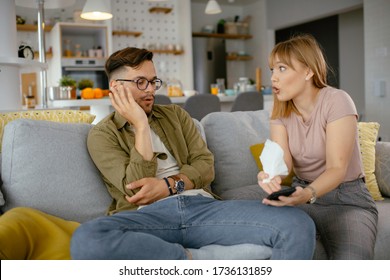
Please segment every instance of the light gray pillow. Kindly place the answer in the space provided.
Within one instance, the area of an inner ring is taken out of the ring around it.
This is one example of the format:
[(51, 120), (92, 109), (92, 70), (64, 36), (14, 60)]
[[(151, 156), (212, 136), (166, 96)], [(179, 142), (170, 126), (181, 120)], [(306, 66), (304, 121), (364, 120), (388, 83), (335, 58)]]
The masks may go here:
[(108, 193), (100, 175), (89, 155), (86, 145), (87, 136), (92, 124), (74, 124), (22, 119), (9, 122), (4, 130), (3, 143), (3, 157), (2, 161), (3, 191), (6, 202), (4, 206), (4, 211), (19, 206), (31, 207), (64, 219), (82, 222), (104, 215), (111, 202), (111, 198)]
[(219, 112), (211, 113), (205, 116), (201, 121), (205, 131), (208, 146), (215, 158), (215, 169), (216, 175), (212, 187), (213, 192), (220, 196), (225, 192), (240, 187), (257, 184), (257, 180), (258, 168), (250, 151), (251, 145), (263, 142), (269, 137), (269, 112), (264, 110), (257, 111)]
[(380, 191), (383, 196), (390, 197), (390, 142), (377, 142), (375, 149), (376, 153), (375, 160), (375, 174), (378, 185)]

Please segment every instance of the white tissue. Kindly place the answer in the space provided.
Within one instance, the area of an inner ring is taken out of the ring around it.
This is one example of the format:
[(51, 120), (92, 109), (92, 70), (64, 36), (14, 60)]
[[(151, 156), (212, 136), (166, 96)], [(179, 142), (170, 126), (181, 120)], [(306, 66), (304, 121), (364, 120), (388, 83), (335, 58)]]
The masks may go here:
[(269, 174), (269, 178), (263, 180), (264, 183), (267, 183), (271, 181), (271, 179), (278, 175), (289, 175), (288, 168), (284, 161), (284, 152), (280, 145), (275, 142), (271, 140), (267, 139), (264, 147), (262, 152), (260, 156), (260, 160), (262, 164), (264, 173)]

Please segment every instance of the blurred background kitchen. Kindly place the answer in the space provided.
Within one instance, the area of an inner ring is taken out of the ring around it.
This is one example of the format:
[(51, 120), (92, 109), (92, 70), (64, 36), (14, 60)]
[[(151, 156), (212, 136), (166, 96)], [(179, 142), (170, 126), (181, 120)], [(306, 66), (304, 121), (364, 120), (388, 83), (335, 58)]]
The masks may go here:
[[(231, 90), (243, 78), (248, 79), (250, 85), (260, 84), (263, 88), (270, 85), (270, 74), (267, 61), (268, 55), (275, 43), (298, 31), (313, 33), (324, 46), (327, 57), (334, 71), (330, 79), (331, 83), (348, 91), (354, 100), (362, 119), (379, 121), (382, 125), (383, 140), (390, 140), (390, 127), (383, 127), (390, 113), (386, 109), (390, 104), (387, 84), (390, 82), (390, 66), (388, 52), (390, 41), (389, 30), (390, 20), (387, 16), (390, 2), (382, 0), (247, 0), (217, 0), (222, 12), (216, 14), (206, 14), (205, 10), (208, 0), (178, 0), (158, 1), (136, 0), (110, 0), (113, 19), (95, 23), (107, 26), (106, 46), (101, 46), (104, 58), (112, 52), (127, 46), (144, 47), (155, 50), (155, 63), (159, 76), (165, 81), (167, 86), (171, 83), (181, 85), (182, 90), (196, 90), (200, 93), (210, 92), (209, 84), (216, 83), (217, 78), (225, 78), (225, 90)], [(46, 31), (46, 50), (48, 54), (48, 86), (58, 86), (60, 78), (50, 66), (55, 57), (58, 42), (64, 47), (68, 42), (74, 55), (79, 54), (86, 55), (89, 49), (98, 49), (99, 45), (95, 44), (81, 49), (76, 47), (83, 44), (77, 38), (67, 42), (53, 38), (56, 32)], [(76, 0), (74, 4), (62, 9), (45, 9), (45, 22), (53, 27), (59, 22), (80, 22), (79, 14), (85, 5), (85, 0)], [(17, 30), (18, 45), (23, 43), (30, 46), (37, 52), (36, 31)], [(17, 6), (16, 13), (28, 24), (33, 24), (36, 19), (36, 10)], [(203, 56), (203, 60), (220, 57), (212, 67), (199, 65), (198, 55)], [(39, 92), (39, 82), (30, 81), (23, 93), (28, 93), (30, 85)], [(210, 50), (206, 46), (212, 41), (219, 41), (220, 48)], [(163, 87), (160, 94), (167, 94), (167, 87)], [(197, 43), (204, 40), (208, 43)]]

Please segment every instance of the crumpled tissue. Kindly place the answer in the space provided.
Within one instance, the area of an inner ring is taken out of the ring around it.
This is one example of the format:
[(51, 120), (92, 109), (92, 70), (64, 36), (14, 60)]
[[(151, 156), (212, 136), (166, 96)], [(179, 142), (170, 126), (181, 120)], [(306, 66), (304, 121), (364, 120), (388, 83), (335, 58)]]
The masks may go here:
[(262, 164), (264, 173), (269, 174), (269, 178), (263, 180), (264, 183), (267, 183), (271, 181), (271, 179), (278, 175), (287, 175), (289, 174), (287, 165), (285, 164), (284, 157), (284, 152), (280, 145), (275, 142), (271, 140), (267, 139), (264, 146), (263, 150), (260, 156), (260, 160)]

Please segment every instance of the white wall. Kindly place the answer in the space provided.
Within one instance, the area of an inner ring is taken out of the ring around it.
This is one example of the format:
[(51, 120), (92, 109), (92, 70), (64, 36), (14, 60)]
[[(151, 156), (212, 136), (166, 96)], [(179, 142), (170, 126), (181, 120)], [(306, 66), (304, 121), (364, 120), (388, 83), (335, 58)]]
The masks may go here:
[[(364, 0), (364, 34), (365, 62), (365, 100), (367, 120), (379, 122), (381, 126), (379, 133), (383, 141), (390, 141), (390, 90), (390, 19), (389, 15), (390, 9), (390, 1), (386, 0)], [(385, 81), (385, 97), (379, 97), (375, 95), (375, 84), (379, 81)]]
[(235, 16), (239, 15), (239, 21), (243, 19), (247, 16), (251, 16), (249, 32), (254, 38), (246, 40), (226, 40), (226, 48), (227, 52), (233, 52), (244, 51), (253, 57), (253, 60), (247, 61), (227, 61), (227, 76), (228, 88), (232, 88), (234, 83), (238, 81), (239, 77), (248, 77), (255, 80), (256, 67), (261, 67), (263, 76), (262, 80), (267, 82), (268, 63), (266, 62), (267, 54), (269, 51), (268, 42), (268, 38), (262, 34), (267, 33), (266, 24), (266, 0), (259, 0), (249, 5), (221, 5), (222, 13), (215, 15), (208, 15), (204, 13), (206, 3), (201, 3), (191, 2), (192, 28), (192, 32), (200, 32), (205, 25), (212, 25), (216, 28), (217, 23), (221, 19), (228, 21), (233, 21)]
[(350, 12), (344, 13), (339, 16), (339, 64), (340, 88), (348, 92), (354, 101), (361, 120), (365, 120), (366, 117), (365, 112), (365, 93), (364, 70), (364, 34), (363, 9), (361, 8)]
[(273, 15), (267, 17), (268, 28), (273, 29), (279, 29), (299, 24), (337, 14), (352, 10), (362, 6), (363, 0), (287, 0), (267, 0), (267, 15)]

